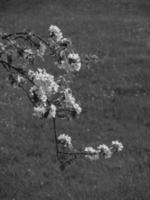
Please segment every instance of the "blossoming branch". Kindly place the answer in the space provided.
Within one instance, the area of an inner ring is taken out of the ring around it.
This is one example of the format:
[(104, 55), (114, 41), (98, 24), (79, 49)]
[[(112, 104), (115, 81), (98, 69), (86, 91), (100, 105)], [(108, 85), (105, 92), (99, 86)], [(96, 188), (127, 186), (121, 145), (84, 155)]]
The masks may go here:
[[(32, 32), (20, 32), (12, 34), (1, 33), (0, 42), (0, 64), (8, 73), (10, 83), (14, 86), (20, 87), (25, 93), (33, 106), (33, 115), (41, 118), (51, 119), (53, 120), (54, 132), (56, 148), (57, 158), (63, 168), (67, 164), (69, 164), (79, 156), (82, 156), (91, 160), (97, 160), (101, 155), (105, 158), (110, 158), (113, 153), (122, 151), (123, 147), (122, 143), (118, 141), (113, 141), (110, 147), (104, 145), (100, 145), (95, 149), (92, 147), (87, 147), (82, 151), (75, 149), (72, 144), (70, 136), (63, 134), (57, 137), (56, 122), (56, 118), (65, 118), (69, 119), (78, 116), (82, 111), (81, 105), (75, 98), (69, 83), (72, 81), (76, 73), (80, 71), (82, 60), (79, 55), (74, 49), (71, 40), (64, 37), (62, 31), (56, 26), (52, 25), (48, 28), (49, 33), (47, 41), (40, 36)], [(43, 62), (47, 55), (52, 57), (54, 67), (61, 71), (61, 75), (55, 76), (46, 71), (45, 67), (36, 67), (36, 61), (39, 57)], [(94, 56), (94, 60), (98, 58)]]

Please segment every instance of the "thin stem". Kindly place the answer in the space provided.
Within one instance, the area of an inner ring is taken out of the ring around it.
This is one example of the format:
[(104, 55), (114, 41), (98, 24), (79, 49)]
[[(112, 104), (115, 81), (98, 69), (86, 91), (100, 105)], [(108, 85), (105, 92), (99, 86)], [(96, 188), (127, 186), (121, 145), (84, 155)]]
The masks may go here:
[(23, 86), (19, 85), (19, 86), (25, 93), (27, 97), (34, 107), (34, 101), (33, 103), (32, 99), (27, 91)]
[[(3, 36), (3, 39), (5, 39), (9, 38), (13, 36), (15, 37), (16, 35), (16, 37), (21, 36), (30, 36), (30, 33), (26, 32), (16, 32), (18, 33), (14, 33), (6, 35)], [(49, 46), (49, 44), (43, 39), (38, 35), (34, 33), (32, 33), (32, 37), (33, 36), (42, 42), (46, 45)]]
[(54, 117), (53, 119), (53, 125), (54, 131), (55, 141), (56, 149), (57, 159), (59, 159), (58, 154), (59, 154), (58, 145), (57, 134), (56, 125), (56, 121)]
[(81, 152), (83, 151), (79, 152), (58, 152), (61, 154), (74, 155), (96, 155), (97, 153)]
[[(1, 64), (6, 68), (5, 66), (7, 65), (9, 69), (13, 69), (14, 70), (18, 73), (22, 75), (31, 83), (35, 85), (33, 81), (29, 78), (28, 77), (22, 70), (21, 68), (18, 68), (14, 66), (3, 60), (0, 60), (0, 64)], [(8, 69), (7, 71), (9, 71)]]

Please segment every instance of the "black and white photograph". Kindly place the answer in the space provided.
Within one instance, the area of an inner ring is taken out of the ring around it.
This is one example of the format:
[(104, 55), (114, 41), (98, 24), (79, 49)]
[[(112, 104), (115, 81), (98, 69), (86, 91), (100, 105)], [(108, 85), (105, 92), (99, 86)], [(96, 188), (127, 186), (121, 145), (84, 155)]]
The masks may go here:
[(150, 0), (0, 0), (0, 137), (0, 200), (150, 200)]

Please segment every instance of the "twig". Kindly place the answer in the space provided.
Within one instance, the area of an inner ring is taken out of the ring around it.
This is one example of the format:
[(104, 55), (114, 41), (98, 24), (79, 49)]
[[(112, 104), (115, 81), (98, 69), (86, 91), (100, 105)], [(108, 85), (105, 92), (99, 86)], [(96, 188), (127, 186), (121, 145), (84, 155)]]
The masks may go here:
[(59, 152), (58, 147), (57, 134), (56, 126), (56, 122), (55, 118), (53, 118), (53, 122), (54, 134), (55, 139), (56, 151), (58, 161), (59, 159), (59, 155), (58, 157)]

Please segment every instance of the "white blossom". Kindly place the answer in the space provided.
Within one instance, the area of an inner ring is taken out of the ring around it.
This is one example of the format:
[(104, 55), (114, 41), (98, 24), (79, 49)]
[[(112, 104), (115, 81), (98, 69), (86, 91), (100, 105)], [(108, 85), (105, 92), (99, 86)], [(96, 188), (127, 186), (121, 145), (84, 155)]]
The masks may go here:
[(79, 71), (81, 68), (81, 61), (79, 55), (76, 53), (69, 53), (68, 57), (66, 59), (62, 59), (61, 61), (62, 62), (58, 64), (58, 68), (60, 69), (64, 69), (67, 73), (70, 72)]
[(56, 93), (57, 92), (59, 87), (57, 83), (55, 82), (54, 77), (53, 75), (47, 73), (45, 69), (38, 69), (34, 74), (34, 83), (37, 85), (44, 87), (47, 92), (54, 93)]
[(45, 54), (46, 49), (47, 49), (46, 45), (42, 42), (39, 43), (40, 45), (39, 49), (37, 49), (37, 55), (42, 58), (43, 58), (43, 57)]
[(79, 71), (81, 67), (81, 63), (80, 56), (76, 53), (70, 53), (68, 56), (69, 63), (71, 66), (71, 71)]
[(29, 90), (30, 95), (33, 96), (34, 94), (34, 92), (36, 92), (38, 88), (36, 87), (38, 86), (33, 85), (35, 86), (32, 86)]
[(35, 80), (47, 81), (51, 81), (51, 83), (54, 79), (54, 76), (50, 74), (47, 73), (45, 69), (38, 68), (36, 72), (35, 73)]
[(66, 107), (70, 108), (74, 108), (77, 114), (80, 114), (82, 110), (80, 106), (76, 103), (75, 99), (72, 95), (71, 91), (68, 87), (67, 90), (66, 88), (64, 92), (65, 96), (65, 99)]
[(35, 86), (34, 86), (30, 89), (30, 93), (33, 94), (33, 92), (36, 93), (37, 97), (44, 103), (46, 103), (47, 100), (52, 97), (52, 95), (57, 93), (59, 86), (56, 82), (55, 83), (54, 76), (52, 75), (47, 73), (45, 69), (39, 69), (35, 72), (34, 72), (31, 70), (28, 71), (28, 75), (30, 79), (34, 82)]
[(74, 103), (73, 106), (75, 110), (78, 115), (82, 112), (82, 108), (78, 105), (80, 104)]
[(85, 147), (84, 151), (88, 154), (90, 155), (85, 155), (85, 157), (90, 159), (91, 160), (95, 160), (99, 159), (99, 152), (92, 147)]
[(72, 44), (72, 43), (70, 39), (66, 38), (62, 38), (60, 41), (60, 43), (63, 45), (67, 45), (65, 46), (70, 45)]
[(53, 104), (51, 104), (49, 113), (48, 118), (55, 118), (56, 116), (56, 110), (57, 110), (55, 105)]
[(44, 105), (41, 105), (34, 107), (34, 111), (33, 115), (38, 117), (41, 118), (43, 117), (47, 110), (46, 109)]
[(59, 142), (64, 143), (64, 147), (69, 147), (69, 149), (72, 149), (73, 147), (71, 141), (71, 137), (65, 134), (60, 134), (62, 135), (59, 135), (57, 139), (59, 140), (57, 141), (61, 141)]
[(39, 87), (37, 91), (38, 91), (38, 95), (39, 99), (43, 102), (44, 105), (47, 101), (47, 99), (48, 99), (43, 87), (41, 87), (43, 86)]
[(124, 148), (122, 143), (117, 140), (116, 141), (112, 141), (112, 147), (110, 148), (115, 148), (115, 150), (119, 152), (123, 150), (123, 148)]
[(33, 96), (34, 98), (35, 93), (36, 95), (41, 102), (42, 102), (45, 107), (46, 105), (47, 99), (48, 99), (46, 94), (45, 93), (45, 92), (42, 87), (39, 87), (34, 85), (34, 86), (31, 87), (29, 91), (32, 98)]
[(101, 153), (105, 155), (104, 156), (107, 160), (107, 158), (111, 158), (112, 154), (111, 150), (110, 149), (107, 145), (103, 144), (101, 146), (100, 144), (97, 148), (100, 154)]
[(60, 29), (56, 26), (55, 25), (51, 25), (48, 30), (49, 30), (50, 37), (54, 38), (57, 42), (61, 40), (63, 37), (63, 35)]

